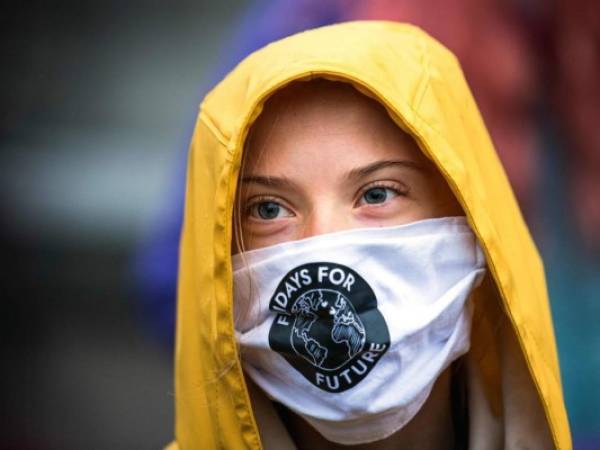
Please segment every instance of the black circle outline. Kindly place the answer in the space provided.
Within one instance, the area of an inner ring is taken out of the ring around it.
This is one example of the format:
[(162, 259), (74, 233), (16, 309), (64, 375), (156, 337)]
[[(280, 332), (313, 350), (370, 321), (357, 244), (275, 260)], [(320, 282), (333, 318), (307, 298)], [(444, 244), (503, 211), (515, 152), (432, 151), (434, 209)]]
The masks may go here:
[[(327, 261), (302, 264), (292, 269), (282, 278), (270, 300), (269, 308), (276, 313), (269, 331), (269, 344), (272, 349), (282, 355), (292, 367), (302, 374), (311, 384), (327, 392), (338, 393), (352, 388), (361, 382), (370, 372), (390, 346), (389, 331), (385, 320), (377, 307), (377, 299), (372, 289), (362, 276), (353, 269), (344, 265)], [(298, 297), (313, 289), (326, 289), (340, 292), (352, 305), (359, 317), (366, 331), (366, 338), (363, 350), (359, 352), (338, 370), (330, 370), (335, 375), (339, 376), (346, 368), (350, 368), (366, 352), (370, 351), (370, 344), (377, 344), (383, 348), (374, 362), (361, 375), (355, 374), (355, 380), (338, 389), (332, 389), (327, 386), (319, 385), (315, 382), (317, 368), (303, 356), (297, 354), (296, 350), (292, 347), (289, 339), (295, 320), (289, 320), (289, 326), (284, 326), (278, 323), (279, 316), (294, 317), (290, 309)], [(312, 282), (299, 287), (288, 300), (285, 308), (287, 314), (281, 312), (282, 307), (273, 300), (279, 292), (285, 292), (285, 284), (291, 276), (304, 269), (308, 269)], [(329, 272), (336, 268), (340, 268), (347, 274), (351, 274), (355, 280), (350, 293), (331, 283), (328, 278), (319, 283), (317, 276), (319, 266), (329, 266)]]

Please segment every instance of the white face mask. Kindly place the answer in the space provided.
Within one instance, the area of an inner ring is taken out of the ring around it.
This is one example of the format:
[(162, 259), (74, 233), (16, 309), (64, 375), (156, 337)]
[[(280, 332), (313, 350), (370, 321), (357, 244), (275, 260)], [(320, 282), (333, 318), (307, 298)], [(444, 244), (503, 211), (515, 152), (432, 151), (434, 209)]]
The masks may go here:
[(233, 256), (236, 333), (241, 350), (244, 370), (270, 397), (303, 417), (328, 440), (343, 444), (359, 444), (384, 439), (401, 428), (414, 417), (426, 400), (438, 376), (457, 358), (467, 352), (469, 347), (471, 310), (468, 297), (485, 273), (485, 260), (474, 235), (463, 217), (425, 220), (397, 227), (350, 230), (281, 244)]

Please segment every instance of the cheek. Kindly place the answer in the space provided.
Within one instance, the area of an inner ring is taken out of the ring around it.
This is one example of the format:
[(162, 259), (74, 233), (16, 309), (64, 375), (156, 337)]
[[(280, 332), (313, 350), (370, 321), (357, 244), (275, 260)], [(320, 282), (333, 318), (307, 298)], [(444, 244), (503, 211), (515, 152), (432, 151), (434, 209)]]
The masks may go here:
[(422, 189), (422, 195), (418, 202), (419, 206), (419, 214), (423, 215), (423, 218), (429, 218), (455, 216), (463, 215), (464, 214), (460, 205), (444, 179), (439, 175), (428, 182), (426, 186)]
[(276, 220), (269, 224), (262, 224), (258, 225), (249, 223), (245, 224), (242, 228), (243, 242), (243, 250), (252, 250), (277, 244), (297, 239), (297, 225), (295, 225), (293, 219), (289, 220)]
[(401, 225), (425, 218), (427, 214), (420, 205), (411, 198), (402, 196), (399, 196), (384, 204), (363, 206), (354, 210), (355, 227), (380, 227)]

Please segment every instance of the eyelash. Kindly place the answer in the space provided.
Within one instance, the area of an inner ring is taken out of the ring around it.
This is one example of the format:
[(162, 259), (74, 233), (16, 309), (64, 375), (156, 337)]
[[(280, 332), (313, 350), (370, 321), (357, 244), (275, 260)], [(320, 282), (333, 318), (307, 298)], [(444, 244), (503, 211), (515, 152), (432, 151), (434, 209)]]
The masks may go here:
[(409, 193), (409, 189), (405, 186), (397, 182), (389, 181), (377, 181), (364, 186), (360, 191), (354, 203), (356, 206), (368, 190), (378, 188), (390, 189), (399, 196), (407, 196)]
[(244, 209), (244, 215), (251, 217), (252, 209), (262, 203), (267, 202), (271, 202), (276, 203), (280, 205), (284, 208), (292, 211), (292, 209), (284, 202), (279, 198), (271, 196), (256, 196), (248, 200), (249, 202)]
[[(410, 190), (405, 186), (397, 182), (389, 181), (378, 181), (365, 185), (359, 192), (353, 204), (358, 205), (359, 202), (369, 189), (380, 188), (389, 189), (399, 196), (407, 196)], [(292, 209), (284, 202), (279, 198), (266, 195), (252, 197), (244, 210), (245, 215), (251, 217), (252, 215), (252, 209), (258, 205), (265, 202), (274, 202), (291, 211)]]

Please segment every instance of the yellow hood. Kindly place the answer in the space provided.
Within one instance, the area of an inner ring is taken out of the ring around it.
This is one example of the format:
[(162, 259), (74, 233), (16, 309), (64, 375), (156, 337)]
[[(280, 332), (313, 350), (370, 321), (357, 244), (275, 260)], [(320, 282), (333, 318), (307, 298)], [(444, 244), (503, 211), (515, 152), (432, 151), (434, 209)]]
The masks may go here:
[(506, 316), (523, 356), (531, 390), (539, 400), (556, 448), (571, 449), (570, 436), (562, 395), (560, 377), (542, 263), (457, 61), (449, 51), (418, 28), (390, 22), (352, 22), (309, 31), (278, 41), (249, 56), (206, 97), (200, 108), (189, 158), (184, 224), (180, 250), (176, 359), (176, 438), (172, 449), (260, 449), (261, 441), (236, 346), (233, 327), (231, 249), (233, 204), (245, 137), (268, 96), (291, 81), (316, 77), (345, 80), (382, 103), (399, 126), (414, 136), (422, 150), (439, 168), (462, 206), (484, 250), (493, 281), (488, 290), (497, 292), (492, 305), (481, 306), (472, 352), (479, 352), (478, 365), (492, 414), (506, 419), (497, 421), (505, 434), (509, 431), (511, 403), (519, 395), (507, 396), (512, 381), (506, 383), (506, 347), (499, 343), (492, 324)]

